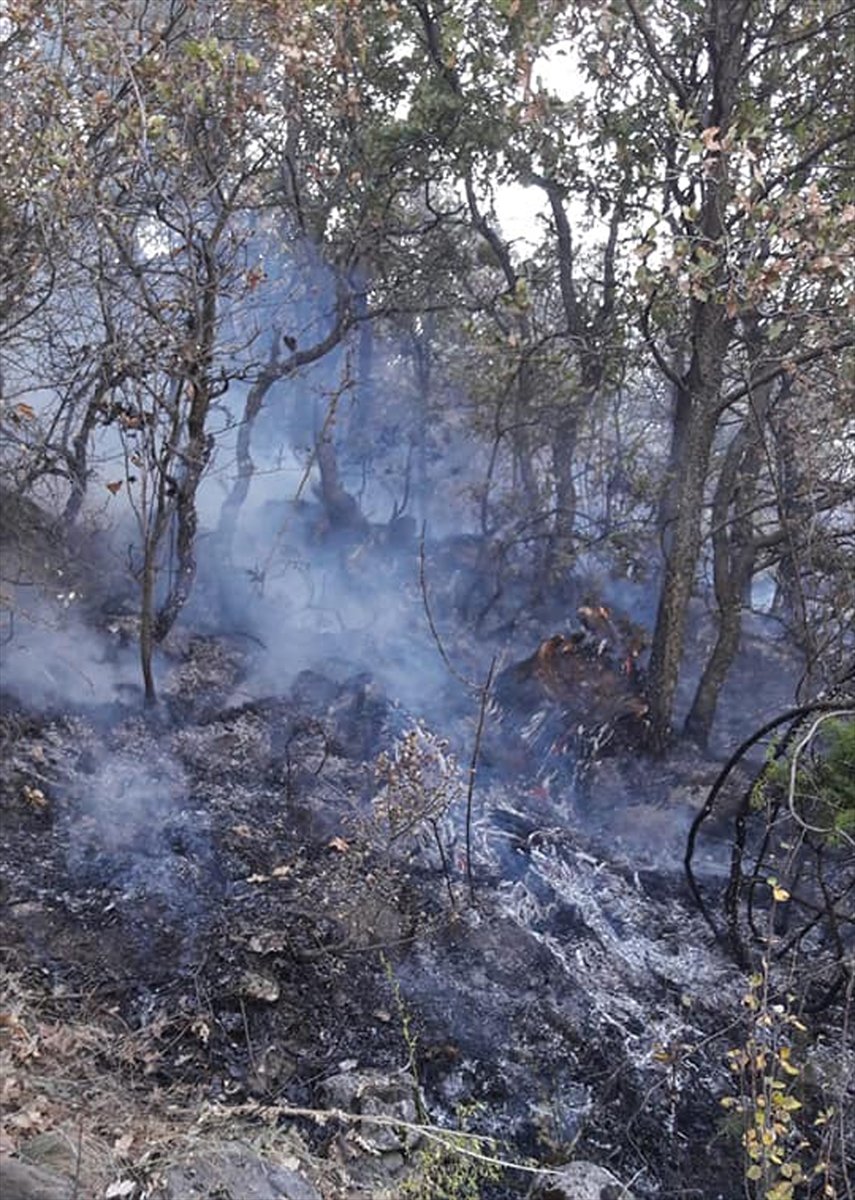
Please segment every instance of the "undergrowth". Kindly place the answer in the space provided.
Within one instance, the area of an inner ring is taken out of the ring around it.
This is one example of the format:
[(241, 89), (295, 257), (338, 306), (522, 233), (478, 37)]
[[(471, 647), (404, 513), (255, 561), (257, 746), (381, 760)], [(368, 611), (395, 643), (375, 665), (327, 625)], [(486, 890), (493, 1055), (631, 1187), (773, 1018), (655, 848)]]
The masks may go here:
[[(785, 989), (773, 964), (775, 909), (789, 900), (789, 893), (772, 877), (767, 882), (771, 892), (766, 949), (757, 971), (750, 976), (743, 1001), (747, 1016), (744, 1040), (727, 1051), (727, 1061), (734, 1083), (733, 1093), (720, 1100), (723, 1108), (734, 1115), (743, 1152), (746, 1193), (752, 1200), (806, 1200), (817, 1196), (829, 1200), (853, 1200), (853, 1182), (849, 1168), (852, 1105), (855, 1094), (855, 1059), (850, 1042), (854, 974), (849, 973), (840, 1025), (828, 1023), (822, 1037), (830, 1052), (823, 1057), (817, 1054), (819, 1039), (801, 1012), (796, 991)], [(797, 970), (809, 973), (809, 963), (800, 962)], [(799, 976), (790, 963), (790, 983)]]

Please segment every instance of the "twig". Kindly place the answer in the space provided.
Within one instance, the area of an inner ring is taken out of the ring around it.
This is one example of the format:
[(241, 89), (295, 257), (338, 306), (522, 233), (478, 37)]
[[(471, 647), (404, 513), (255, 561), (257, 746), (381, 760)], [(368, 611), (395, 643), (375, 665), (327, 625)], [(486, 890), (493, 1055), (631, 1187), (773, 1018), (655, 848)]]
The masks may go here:
[(81, 1117), (78, 1124), (77, 1141), (75, 1159), (75, 1171), (73, 1180), (71, 1200), (77, 1200), (79, 1190), (82, 1159), (83, 1121)]
[(253, 1074), (257, 1074), (257, 1070), (249, 1026), (243, 996), (239, 996), (239, 1002), (248, 1053), (248, 1055)]
[(444, 877), (452, 909), (456, 910), (457, 907), (448, 860), (442, 840), (437, 819), (429, 816), (428, 820), (431, 827), (440, 857)]
[(518, 1162), (483, 1153), (473, 1147), (483, 1143), (496, 1145), (496, 1139), (489, 1135), (459, 1130), (447, 1130), (433, 1125), (409, 1122), (381, 1114), (351, 1113), (338, 1108), (316, 1109), (277, 1104), (265, 1105), (251, 1103), (222, 1109), (222, 1114), (212, 1106), (203, 1111), (200, 1120), (219, 1116), (258, 1115), (263, 1119), (279, 1117), (304, 1118), (322, 1125), (333, 1119), (349, 1125), (369, 1124), (416, 1133), (438, 1143), (447, 1150), (489, 1165), (530, 1174), (562, 1178), (562, 1170)]
[[(343, 392), (352, 385), (347, 378), (338, 390), (330, 395), (329, 404), (316, 442), (310, 452), (303, 472), (292, 500), (293, 504), (299, 503), (316, 462), (318, 445), (328, 433), (336, 419), (339, 400)], [(288, 511), (275, 533), (268, 553), (258, 573), (259, 583), (262, 590), (280, 543), (290, 525), (293, 515)]]
[[(691, 825), (687, 839), (684, 864), (688, 884), (701, 913), (718, 941), (723, 941), (723, 935), (710, 914), (704, 901), (692, 868), (692, 863), (698, 834), (701, 826), (710, 816), (714, 808), (717, 797), (736, 766), (754, 745), (779, 726), (787, 722), (793, 722), (795, 728), (802, 719), (816, 712), (837, 712), (840, 708), (840, 703), (824, 702), (814, 703), (789, 709), (765, 724), (739, 745), (722, 768), (714, 782), (703, 805)], [(737, 828), (744, 822), (753, 789), (749, 789), (747, 797), (743, 802), (737, 817)], [(731, 878), (733, 881), (733, 865)]]
[[(846, 1108), (846, 1089), (848, 1080), (852, 1078), (852, 1057), (850, 1049), (845, 1049), (844, 1068), (840, 1078), (840, 1096), (841, 1102), (838, 1106), (838, 1116), (841, 1172), (846, 1189), (846, 1196), (851, 1198), (853, 1191), (848, 1169), (847, 1138), (847, 1127), (845, 1118)], [(844, 1048), (849, 1047), (849, 1030), (855, 984), (855, 971), (849, 970), (844, 1005), (841, 1043)]]
[(446, 651), (435, 622), (430, 605), (426, 581), (425, 543), (426, 529), (426, 523), (423, 523), (419, 543), (419, 581), (423, 604), (427, 621), (436, 646), (443, 661), (450, 673), (470, 691), (480, 691), (479, 686), (459, 672), (450, 659)]
[(497, 661), (494, 655), (484, 684), (481, 691), (479, 714), (468, 779), (466, 815), (466, 868), (470, 894), (470, 899), (474, 904), (475, 896), (474, 879), (472, 871), (472, 854), (471, 833), (472, 803), (481, 743), (489, 698)]
[(472, 869), (471, 820), (474, 787), (489, 697), (498, 658), (493, 656), (486, 679), (482, 686), (468, 679), (458, 671), (448, 656), (435, 623), (429, 600), (426, 581), (425, 550), (426, 522), (422, 524), (419, 544), (419, 580), (424, 609), (430, 630), (440, 655), (450, 673), (470, 691), (477, 692), (479, 696), (479, 712), (475, 738), (468, 776), (466, 816), (466, 870), (471, 902), (475, 901), (475, 890)]

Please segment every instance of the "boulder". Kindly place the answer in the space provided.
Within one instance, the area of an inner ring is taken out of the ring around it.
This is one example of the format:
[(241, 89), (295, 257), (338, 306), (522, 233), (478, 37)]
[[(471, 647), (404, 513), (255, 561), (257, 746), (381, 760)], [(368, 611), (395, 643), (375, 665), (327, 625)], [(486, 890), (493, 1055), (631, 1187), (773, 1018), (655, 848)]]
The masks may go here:
[(242, 1143), (232, 1142), (197, 1152), (164, 1172), (163, 1180), (151, 1195), (151, 1200), (207, 1200), (215, 1196), (220, 1200), (320, 1200), (320, 1195), (302, 1173), (267, 1160)]
[(633, 1200), (632, 1193), (610, 1172), (601, 1166), (585, 1161), (575, 1161), (553, 1173), (538, 1176), (528, 1194), (528, 1200)]
[(53, 1172), (21, 1160), (7, 1157), (0, 1160), (0, 1194), (4, 1200), (71, 1200), (76, 1189), (73, 1181)]

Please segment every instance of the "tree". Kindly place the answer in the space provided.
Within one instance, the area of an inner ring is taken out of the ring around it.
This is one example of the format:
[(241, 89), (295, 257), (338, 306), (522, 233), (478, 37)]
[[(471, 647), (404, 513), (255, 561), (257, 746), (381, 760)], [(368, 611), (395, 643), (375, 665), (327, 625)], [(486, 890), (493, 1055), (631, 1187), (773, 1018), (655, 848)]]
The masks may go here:
[[(32, 313), (14, 305), (22, 335), (16, 376), (43, 368), (40, 385), (54, 390), (39, 447), (31, 446), (29, 483), (45, 472), (67, 478), (66, 519), (72, 523), (79, 514), (92, 470), (89, 457), (94, 435), (123, 446), (125, 477), (107, 482), (111, 492), (125, 487), (140, 529), (141, 655), (147, 700), (153, 700), (152, 645), (166, 636), (189, 595), (195, 573), (196, 494), (214, 446), (208, 424), (212, 405), (232, 380), (252, 371), (252, 308), (259, 272), (251, 257), (252, 219), (260, 204), (263, 161), (254, 138), (265, 107), (256, 80), (260, 63), (239, 45), (254, 6), (239, 6), (225, 18), (205, 6), (192, 12), (182, 4), (125, 6), (120, 14), (81, 2), (59, 7), (39, 6), (19, 14), (16, 67), (23, 83), (39, 90), (49, 77), (56, 91), (48, 105), (31, 102), (43, 120), (35, 158), (55, 163), (65, 185), (64, 208), (55, 199), (51, 218), (64, 226), (55, 250), (66, 266), (63, 281), (42, 304), (37, 336)], [(169, 582), (156, 593), (169, 533), (174, 534), (175, 564)]]
[[(801, 414), (809, 382), (820, 381), (822, 417), (843, 435), (852, 396), (850, 282), (855, 214), (850, 177), (837, 166), (855, 136), (849, 116), (854, 34), (842, 2), (807, 5), (771, 0), (553, 5), (397, 4), (247, 0), (231, 5), (144, 2), (114, 10), (76, 0), (64, 6), (17, 4), (0, 57), (16, 92), (0, 211), (7, 216), (3, 452), (24, 491), (54, 482), (69, 524), (77, 520), (105, 458), (120, 449), (126, 469), (98, 479), (129, 498), (138, 522), (144, 673), (152, 697), (151, 647), (171, 629), (194, 583), (197, 491), (215, 453), (236, 457), (220, 520), (221, 548), (228, 554), (254, 473), (253, 436), (264, 407), (284, 408), (314, 371), (356, 400), (315, 422), (310, 462), (329, 513), (351, 501), (346, 440), (370, 417), (399, 427), (420, 386), (428, 393), (394, 493), (406, 497), (415, 453), (425, 491), (429, 438), (469, 429), (485, 467), (470, 496), (489, 556), (524, 569), (541, 599), (574, 571), (579, 551), (592, 544), (625, 556), (627, 537), (642, 525), (661, 542), (662, 567), (649, 677), (655, 746), (662, 750), (670, 737), (690, 604), (710, 551), (718, 632), (686, 725), (699, 742), (708, 738), (720, 689), (738, 648), (742, 614), (758, 571), (777, 569), (809, 655), (819, 663), (822, 638), (809, 645), (817, 607), (849, 557), (835, 510), (850, 493), (851, 474), (832, 445), (815, 450), (819, 427)], [(523, 259), (495, 219), (494, 190), (505, 181), (525, 185), (543, 210), (541, 243)], [(541, 55), (564, 53), (578, 80), (573, 95), (558, 95), (539, 80)], [(371, 392), (392, 362), (411, 373), (396, 415)], [(212, 415), (219, 406), (238, 431), (218, 443)], [(372, 452), (363, 433), (352, 453), (366, 466)]]
[[(660, 512), (664, 565), (650, 667), (651, 714), (656, 746), (663, 748), (669, 736), (689, 605), (703, 540), (706, 497), (718, 464), (714, 455), (726, 416), (740, 403), (804, 364), (847, 350), (852, 344), (844, 282), (847, 247), (852, 234), (850, 185), (834, 168), (842, 147), (852, 145), (855, 134), (844, 97), (852, 88), (852, 28), (845, 5), (810, 6), (713, 0), (685, 8), (679, 20), (666, 4), (641, 7), (631, 1), (614, 7), (586, 41), (591, 87), (614, 96), (615, 79), (622, 79), (630, 99), (603, 130), (615, 161), (626, 160), (643, 134), (651, 149), (634, 157), (641, 184), (632, 194), (637, 213), (648, 209), (638, 250), (641, 261), (633, 302), (654, 364), (674, 389), (668, 468), (662, 486)], [(758, 335), (797, 342), (793, 356), (770, 362), (753, 352)], [(793, 310), (778, 304), (781, 279), (795, 269), (801, 292)], [(835, 216), (821, 229), (809, 225), (811, 203)], [(721, 461), (732, 474), (739, 449)], [(836, 280), (832, 296), (825, 284)]]

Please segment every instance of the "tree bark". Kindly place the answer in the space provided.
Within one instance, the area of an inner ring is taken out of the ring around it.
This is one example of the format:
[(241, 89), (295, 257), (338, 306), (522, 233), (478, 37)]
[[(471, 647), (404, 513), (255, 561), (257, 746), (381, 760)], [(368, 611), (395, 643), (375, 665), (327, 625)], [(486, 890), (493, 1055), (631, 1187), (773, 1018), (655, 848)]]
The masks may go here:
[[(733, 335), (733, 320), (728, 317), (722, 296), (727, 279), (725, 218), (733, 192), (725, 150), (710, 150), (704, 168), (702, 199), (693, 237), (705, 250), (713, 266), (700, 273), (691, 259), (690, 333), (691, 356), (687, 373), (679, 379), (669, 465), (660, 502), (660, 522), (664, 522), (665, 566), (652, 645), (649, 675), (651, 746), (656, 753), (664, 753), (670, 740), (674, 703), (683, 653), (686, 622), (702, 540), (702, 522), (705, 487), (719, 417), (725, 360)], [(745, 46), (742, 34), (749, 8), (740, 0), (709, 0), (706, 40), (710, 64), (708, 104), (702, 118), (705, 128), (715, 128), (723, 138), (732, 122)], [(641, 35), (647, 40), (647, 28), (634, 7), (632, 14)], [(677, 101), (685, 106), (686, 98), (677, 88)], [(648, 42), (648, 51), (656, 61), (656, 48)]]
[(220, 510), (218, 533), (223, 555), (230, 559), (240, 512), (248, 494), (254, 472), (254, 464), (251, 452), (251, 440), (253, 428), (267, 395), (278, 376), (276, 368), (276, 340), (275, 336), (270, 361), (265, 369), (255, 381), (247, 394), (242, 418), (238, 430), (236, 446), (236, 458), (237, 474)]
[(211, 376), (218, 319), (219, 275), (212, 247), (203, 240), (199, 253), (205, 283), (188, 344), (185, 379), (180, 386), (176, 405), (187, 404), (186, 441), (181, 448), (174, 444), (166, 448), (160, 476), (174, 470), (173, 478), (166, 478), (165, 492), (160, 482), (160, 494), (166, 507), (174, 502), (174, 518), (176, 522), (176, 566), (174, 575), (157, 615), (154, 626), (154, 639), (159, 643), (166, 637), (190, 596), (196, 575), (195, 545), (198, 522), (196, 500), (199, 485), (211, 456), (214, 441), (206, 432), (206, 424), (216, 388)]
[[(708, 744), (720, 692), (738, 651), (741, 638), (743, 608), (749, 600), (757, 553), (754, 519), (762, 461), (763, 425), (774, 403), (787, 389), (787, 382), (768, 381), (749, 395), (748, 407), (741, 426), (727, 447), (712, 502), (712, 529), (714, 586), (718, 612), (718, 629), (715, 644), (702, 673), (685, 725), (685, 732), (704, 748)], [(768, 363), (767, 348), (754, 320), (744, 320), (749, 354), (749, 371)]]
[(684, 456), (677, 476), (670, 485), (674, 488), (676, 501), (654, 631), (648, 675), (648, 688), (650, 707), (651, 744), (655, 752), (663, 754), (670, 740), (672, 713), (683, 653), (686, 622), (702, 540), (702, 518), (705, 487), (712, 445), (717, 424), (717, 411), (708, 395), (702, 395), (694, 402), (695, 413), (687, 433)]

